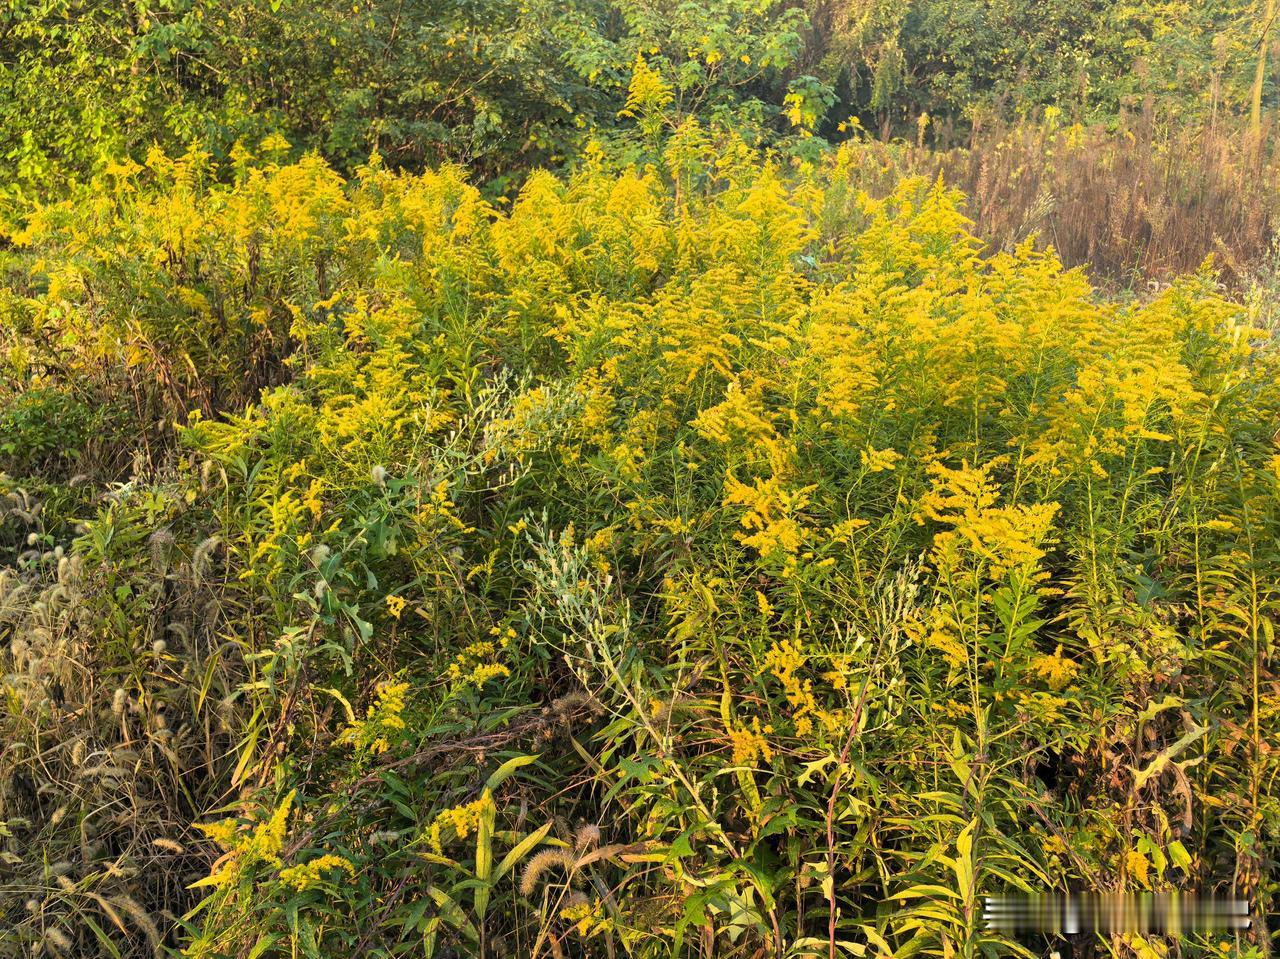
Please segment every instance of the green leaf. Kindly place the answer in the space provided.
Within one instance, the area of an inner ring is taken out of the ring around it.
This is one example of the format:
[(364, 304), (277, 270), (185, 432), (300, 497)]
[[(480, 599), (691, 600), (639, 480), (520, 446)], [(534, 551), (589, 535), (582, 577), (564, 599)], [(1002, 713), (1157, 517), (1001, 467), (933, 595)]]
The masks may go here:
[(482, 923), (486, 915), (491, 893), (492, 857), (493, 834), (496, 809), (491, 800), (490, 790), (486, 788), (482, 795), (487, 801), (479, 817), (476, 840), (476, 855), (475, 876), (482, 885), (475, 892), (475, 909), (478, 917)]
[(1181, 841), (1176, 840), (1168, 845), (1168, 854), (1174, 865), (1183, 870), (1188, 871), (1192, 864), (1192, 858)]
[(901, 900), (917, 898), (931, 898), (940, 897), (955, 899), (961, 899), (959, 892), (937, 884), (918, 884), (907, 889), (893, 894), (889, 898), (896, 900)]
[(957, 854), (953, 863), (953, 869), (957, 877), (958, 886), (963, 897), (967, 900), (972, 895), (974, 879), (973, 844), (973, 834), (977, 824), (976, 817), (962, 830), (956, 842)]
[(1136, 791), (1142, 788), (1150, 779), (1163, 771), (1173, 759), (1201, 737), (1208, 731), (1209, 727), (1205, 726), (1197, 726), (1164, 750), (1143, 770), (1135, 774), (1133, 789)]
[(538, 761), (539, 754), (517, 756), (503, 763), (486, 781), (486, 789), (492, 792), (518, 769)]
[(479, 935), (474, 925), (467, 919), (464, 911), (453, 897), (439, 888), (432, 886), (427, 891), (440, 910), (440, 916), (445, 922), (464, 933), (472, 942), (479, 941)]
[(523, 838), (520, 842), (507, 852), (495, 871), (493, 877), (494, 884), (500, 881), (516, 864), (520, 862), (529, 851), (544, 839), (552, 827), (552, 823), (548, 822), (539, 829)]

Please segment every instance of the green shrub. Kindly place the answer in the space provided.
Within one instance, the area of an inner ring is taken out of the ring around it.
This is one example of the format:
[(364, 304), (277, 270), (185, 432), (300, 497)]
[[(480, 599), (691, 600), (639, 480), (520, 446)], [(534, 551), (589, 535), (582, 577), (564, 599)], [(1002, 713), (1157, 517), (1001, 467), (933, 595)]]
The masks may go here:
[(57, 471), (55, 464), (74, 464), (80, 457), (98, 422), (95, 410), (67, 393), (50, 389), (34, 389), (19, 394), (0, 411), (0, 462), (4, 462), (11, 471), (48, 473)]

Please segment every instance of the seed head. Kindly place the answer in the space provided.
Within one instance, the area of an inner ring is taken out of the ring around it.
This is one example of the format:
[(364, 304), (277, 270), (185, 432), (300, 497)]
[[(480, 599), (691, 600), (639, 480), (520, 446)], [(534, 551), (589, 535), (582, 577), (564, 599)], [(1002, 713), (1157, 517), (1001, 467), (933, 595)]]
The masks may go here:
[(579, 852), (592, 848), (600, 842), (601, 832), (597, 824), (585, 823), (579, 827), (575, 835), (575, 850)]
[(567, 869), (572, 869), (574, 861), (573, 855), (567, 850), (561, 848), (545, 849), (532, 857), (526, 866), (521, 879), (520, 890), (522, 895), (529, 898), (537, 887), (538, 880), (547, 870), (556, 865), (560, 865)]
[(45, 939), (59, 951), (64, 952), (71, 950), (73, 944), (71, 939), (59, 928), (55, 926), (50, 926), (44, 931)]

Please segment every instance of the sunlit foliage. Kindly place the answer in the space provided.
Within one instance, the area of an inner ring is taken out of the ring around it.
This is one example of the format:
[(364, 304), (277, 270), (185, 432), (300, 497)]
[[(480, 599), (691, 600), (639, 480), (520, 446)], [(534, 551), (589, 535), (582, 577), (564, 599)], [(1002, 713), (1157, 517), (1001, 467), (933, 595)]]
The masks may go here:
[[(458, 168), (402, 176), (372, 162), (345, 179), (315, 157), (285, 163), (272, 140), (218, 168), (202, 153), (114, 167), (109, 192), (34, 212), (3, 257), (1, 408), (5, 417), (0, 728), (0, 914), (12, 942), (51, 953), (145, 952), (162, 939), (196, 956), (389, 955), (1007, 955), (1027, 949), (982, 928), (981, 894), (1079, 881), (1097, 889), (1234, 888), (1265, 912), (1276, 896), (1278, 686), (1273, 669), (1280, 533), (1279, 368), (1265, 317), (1222, 296), (1208, 273), (1183, 279), (1143, 302), (1113, 303), (1029, 243), (992, 256), (970, 233), (961, 197), (938, 182), (909, 178), (878, 200), (858, 190), (856, 146), (816, 164), (781, 164), (687, 122), (649, 143), (652, 165), (614, 169), (597, 149), (569, 179), (535, 172), (509, 209), (486, 201)], [(1130, 955), (1163, 955), (1155, 939), (1116, 946)]]
[(1175, 0), (1145, 3), (1063, 0), (696, 0), (169, 0), (9, 0), (0, 10), (0, 223), (10, 210), (89, 180), (126, 154), (140, 163), (153, 144), (178, 154), (194, 143), (225, 160), (234, 146), (280, 130), (301, 151), (314, 149), (347, 175), (376, 149), (393, 169), (419, 170), (442, 161), (465, 162), (489, 194), (512, 192), (534, 166), (573, 167), (589, 138), (605, 140), (621, 155), (633, 156), (637, 144), (624, 114), (637, 61), (670, 88), (674, 116), (737, 132), (750, 142), (811, 151), (810, 138), (840, 141), (862, 129), (953, 147), (994, 121), (1025, 121), (1047, 109), (1071, 122), (1099, 123), (1114, 129), (1135, 113), (1169, 126), (1246, 122), (1258, 142), (1277, 103), (1274, 2), (1263, 0)]

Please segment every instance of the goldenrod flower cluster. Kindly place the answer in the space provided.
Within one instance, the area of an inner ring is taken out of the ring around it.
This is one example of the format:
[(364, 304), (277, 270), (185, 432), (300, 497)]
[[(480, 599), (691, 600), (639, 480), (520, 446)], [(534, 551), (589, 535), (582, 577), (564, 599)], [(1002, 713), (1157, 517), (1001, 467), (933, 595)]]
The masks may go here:
[(298, 891), (303, 891), (321, 884), (325, 879), (325, 873), (340, 870), (352, 876), (355, 870), (353, 864), (345, 858), (334, 854), (324, 854), (306, 863), (285, 868), (280, 871), (278, 880)]
[(296, 789), (286, 794), (267, 819), (248, 829), (232, 818), (208, 824), (197, 824), (197, 828), (220, 845), (226, 851), (207, 878), (200, 881), (199, 885), (217, 887), (233, 883), (243, 870), (259, 863), (278, 868), (281, 864), (280, 855), (286, 834), (288, 818), (296, 795)]
[(498, 660), (498, 656), (507, 649), (517, 635), (513, 628), (492, 627), (491, 634), (496, 638), (472, 643), (459, 652), (444, 674), (458, 689), (469, 686), (480, 687), (492, 680), (510, 676), (510, 669)]
[(733, 761), (738, 764), (752, 764), (761, 758), (767, 763), (773, 760), (773, 751), (766, 736), (774, 731), (772, 725), (762, 726), (758, 717), (754, 717), (750, 725), (730, 726), (727, 731), (733, 748)]
[(368, 707), (365, 718), (351, 723), (340, 735), (338, 741), (352, 746), (358, 752), (376, 754), (386, 753), (391, 747), (393, 741), (398, 740), (407, 727), (402, 717), (410, 685), (406, 682), (382, 684), (377, 691), (375, 699)]
[(464, 839), (478, 828), (483, 816), (492, 812), (494, 805), (493, 799), (487, 792), (473, 802), (441, 811), (433, 820), (428, 829), (427, 840), (433, 850), (438, 854), (442, 853), (444, 844), (449, 838)]
[(561, 918), (568, 921), (579, 936), (587, 939), (608, 933), (613, 927), (612, 921), (605, 913), (601, 901), (595, 900), (572, 902), (562, 907), (558, 913)]

